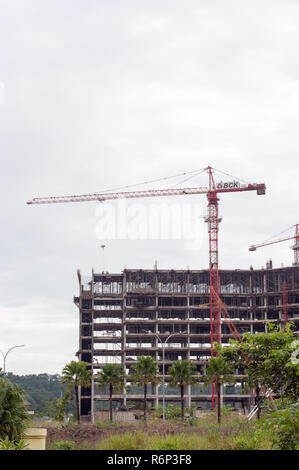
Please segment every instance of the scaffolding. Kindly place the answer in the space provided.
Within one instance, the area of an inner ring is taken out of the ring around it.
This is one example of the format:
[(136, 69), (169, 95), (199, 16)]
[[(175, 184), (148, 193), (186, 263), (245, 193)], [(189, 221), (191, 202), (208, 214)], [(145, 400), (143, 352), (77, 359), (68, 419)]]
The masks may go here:
[[(139, 355), (152, 356), (157, 363), (162, 374), (162, 343), (172, 334), (165, 346), (164, 357), (166, 390), (166, 403), (174, 403), (180, 400), (178, 392), (166, 385), (170, 378), (166, 373), (174, 360), (188, 359), (196, 366), (198, 374), (205, 374), (205, 367), (211, 355), (210, 287), (209, 270), (142, 270), (126, 269), (120, 274), (103, 273), (99, 274), (93, 272), (88, 282), (83, 282), (79, 270), (78, 275), (80, 293), (78, 297), (74, 297), (74, 302), (78, 306), (80, 315), (79, 349), (77, 353), (79, 360), (87, 362), (93, 376), (92, 388), (82, 388), (80, 396), (81, 417), (93, 417), (95, 403), (108, 401), (108, 395), (97, 388), (96, 375), (106, 363), (116, 363), (122, 365), (126, 373), (127, 388), (121, 393), (114, 396), (114, 401), (126, 406), (129, 401), (142, 401), (142, 393), (130, 385), (130, 372)], [(284, 294), (287, 290), (289, 320), (294, 322), (296, 329), (295, 333), (299, 334), (299, 266), (273, 269), (272, 263), (267, 263), (266, 269), (254, 270), (219, 270), (219, 292), (238, 334), (267, 332), (267, 322), (271, 321), (283, 328), (284, 322)], [(246, 402), (248, 407), (252, 396), (241, 393), (241, 385), (245, 378), (244, 370), (236, 370), (237, 386), (224, 388), (223, 401), (236, 407)], [(210, 406), (212, 397), (211, 389), (199, 386), (193, 387), (187, 386), (185, 395), (186, 405)], [(161, 385), (150, 387), (148, 399), (155, 408), (162, 402), (162, 394)], [(220, 320), (220, 342), (225, 345), (233, 335), (223, 316)]]

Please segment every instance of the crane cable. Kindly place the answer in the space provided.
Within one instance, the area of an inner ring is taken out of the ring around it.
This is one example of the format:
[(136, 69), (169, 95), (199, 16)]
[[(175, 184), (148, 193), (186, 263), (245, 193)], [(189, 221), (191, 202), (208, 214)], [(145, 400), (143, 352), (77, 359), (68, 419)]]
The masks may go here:
[(103, 191), (94, 193), (95, 194), (100, 194), (117, 190), (126, 189), (134, 187), (152, 183), (166, 180), (174, 178), (181, 176), (184, 176), (192, 174), (194, 175), (187, 179), (189, 179), (194, 176), (195, 173), (199, 174), (199, 173), (204, 171), (207, 168), (201, 168), (203, 169), (194, 170), (190, 172), (186, 172), (177, 174), (172, 176), (159, 178), (157, 179), (146, 181), (129, 185), (112, 188), (104, 190)]
[(287, 232), (291, 229), (295, 227), (295, 225), (292, 225), (292, 226), (285, 230), (284, 230), (281, 232), (271, 237), (264, 241), (264, 242), (258, 244), (263, 244), (268, 242), (271, 241), (276, 241), (275, 238)]

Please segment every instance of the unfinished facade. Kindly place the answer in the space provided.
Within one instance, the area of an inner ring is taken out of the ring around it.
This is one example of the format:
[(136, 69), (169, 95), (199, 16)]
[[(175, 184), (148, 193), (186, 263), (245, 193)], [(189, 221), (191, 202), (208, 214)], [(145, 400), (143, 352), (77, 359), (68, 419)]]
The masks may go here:
[[(82, 417), (93, 417), (97, 402), (107, 402), (108, 394), (97, 388), (96, 375), (105, 363), (116, 363), (123, 366), (127, 374), (127, 389), (122, 393), (114, 395), (113, 401), (126, 405), (143, 399), (142, 391), (130, 386), (130, 369), (140, 355), (152, 356), (158, 364), (162, 374), (162, 348), (165, 347), (165, 375), (166, 385), (170, 378), (166, 373), (174, 360), (187, 359), (194, 363), (199, 374), (204, 374), (206, 365), (211, 353), (210, 336), (209, 283), (209, 270), (129, 270), (125, 269), (121, 274), (101, 273), (93, 273), (87, 283), (83, 282), (79, 270), (78, 275), (81, 294), (73, 299), (79, 309), (80, 317), (79, 345), (78, 358), (88, 363), (94, 377), (92, 387), (81, 390), (80, 404)], [(287, 282), (288, 312), (289, 320), (294, 322), (298, 333), (299, 311), (299, 266), (274, 269), (270, 261), (266, 269), (256, 270), (219, 270), (221, 300), (226, 304), (230, 316), (240, 334), (247, 332), (255, 333), (267, 331), (266, 322), (270, 320), (281, 325), (283, 321), (283, 283)], [(198, 385), (186, 387), (186, 405), (210, 406), (211, 398), (211, 389)], [(241, 390), (243, 371), (236, 369), (237, 385), (223, 388), (223, 401), (237, 407), (251, 396), (243, 394)], [(162, 385), (150, 387), (148, 398), (155, 407), (162, 403)], [(178, 390), (166, 386), (166, 403), (173, 403), (180, 400)], [(227, 343), (232, 336), (223, 318), (221, 324), (221, 344)]]

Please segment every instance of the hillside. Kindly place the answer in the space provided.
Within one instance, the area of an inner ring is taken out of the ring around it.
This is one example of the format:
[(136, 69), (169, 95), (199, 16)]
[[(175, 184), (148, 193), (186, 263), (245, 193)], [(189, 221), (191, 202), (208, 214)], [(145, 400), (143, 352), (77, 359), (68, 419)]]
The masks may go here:
[[(57, 374), (55, 375), (51, 375), (44, 373), (36, 375), (16, 375), (8, 372), (7, 377), (11, 382), (16, 384), (26, 392), (28, 402), (32, 405), (31, 409), (36, 413), (34, 414), (53, 416), (54, 414), (54, 401), (63, 396), (66, 390), (66, 386), (61, 383), (61, 376)], [(75, 407), (72, 401), (68, 407), (68, 411), (74, 411)]]

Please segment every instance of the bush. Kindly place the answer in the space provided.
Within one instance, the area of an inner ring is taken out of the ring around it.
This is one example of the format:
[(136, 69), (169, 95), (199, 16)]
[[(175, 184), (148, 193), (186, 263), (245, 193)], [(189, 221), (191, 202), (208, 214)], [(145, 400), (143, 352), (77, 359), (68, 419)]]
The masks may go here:
[(0, 440), (5, 440), (6, 436), (9, 441), (18, 442), (20, 441), (23, 433), (29, 420), (29, 416), (24, 402), (25, 398), (25, 392), (15, 384), (11, 383), (7, 378), (0, 377)]
[(14, 450), (12, 451), (19, 450), (25, 450), (27, 446), (25, 444), (23, 440), (21, 440), (17, 443), (9, 440), (8, 436), (6, 436), (6, 438), (0, 442), (0, 450)]
[[(299, 450), (299, 402), (295, 403), (289, 404), (287, 408), (279, 409), (275, 412), (270, 413), (271, 407), (268, 407), (263, 419), (255, 423), (256, 434), (264, 435), (268, 434), (272, 443), (272, 449), (283, 450)], [(278, 408), (281, 408), (282, 402), (275, 400), (279, 404)]]
[(59, 441), (57, 442), (56, 442), (51, 445), (49, 450), (76, 450), (76, 443), (73, 441)]
[(198, 420), (199, 419), (192, 417), (188, 419), (188, 424), (191, 426), (197, 426), (198, 424)]
[(262, 420), (254, 422), (245, 422), (237, 427), (234, 432), (232, 437), (233, 447), (234, 450), (271, 450), (273, 441), (273, 432), (270, 428), (262, 426)]
[[(171, 404), (167, 404), (169, 405), (165, 406), (165, 418), (170, 420), (173, 419), (179, 419), (181, 416), (181, 408), (178, 406), (173, 405)], [(155, 416), (160, 417), (164, 416), (163, 415), (163, 407), (159, 405), (155, 412)]]
[(299, 402), (298, 404), (292, 405), (287, 409), (273, 413), (272, 417), (274, 418), (272, 425), (276, 430), (277, 432), (273, 442), (273, 448), (281, 450), (299, 450)]
[[(232, 406), (228, 405), (223, 405), (221, 408), (221, 412), (222, 416), (226, 416), (231, 415), (232, 411), (233, 413), (234, 408)], [(214, 410), (212, 410), (216, 413), (217, 412), (216, 408), (216, 406)]]
[(101, 421), (96, 421), (95, 424), (97, 427), (102, 428), (106, 428), (108, 424), (107, 422)]
[(252, 441), (249, 440), (249, 441), (245, 438), (244, 438), (237, 440), (235, 443), (234, 449), (237, 450), (255, 450), (255, 448), (252, 442)]

